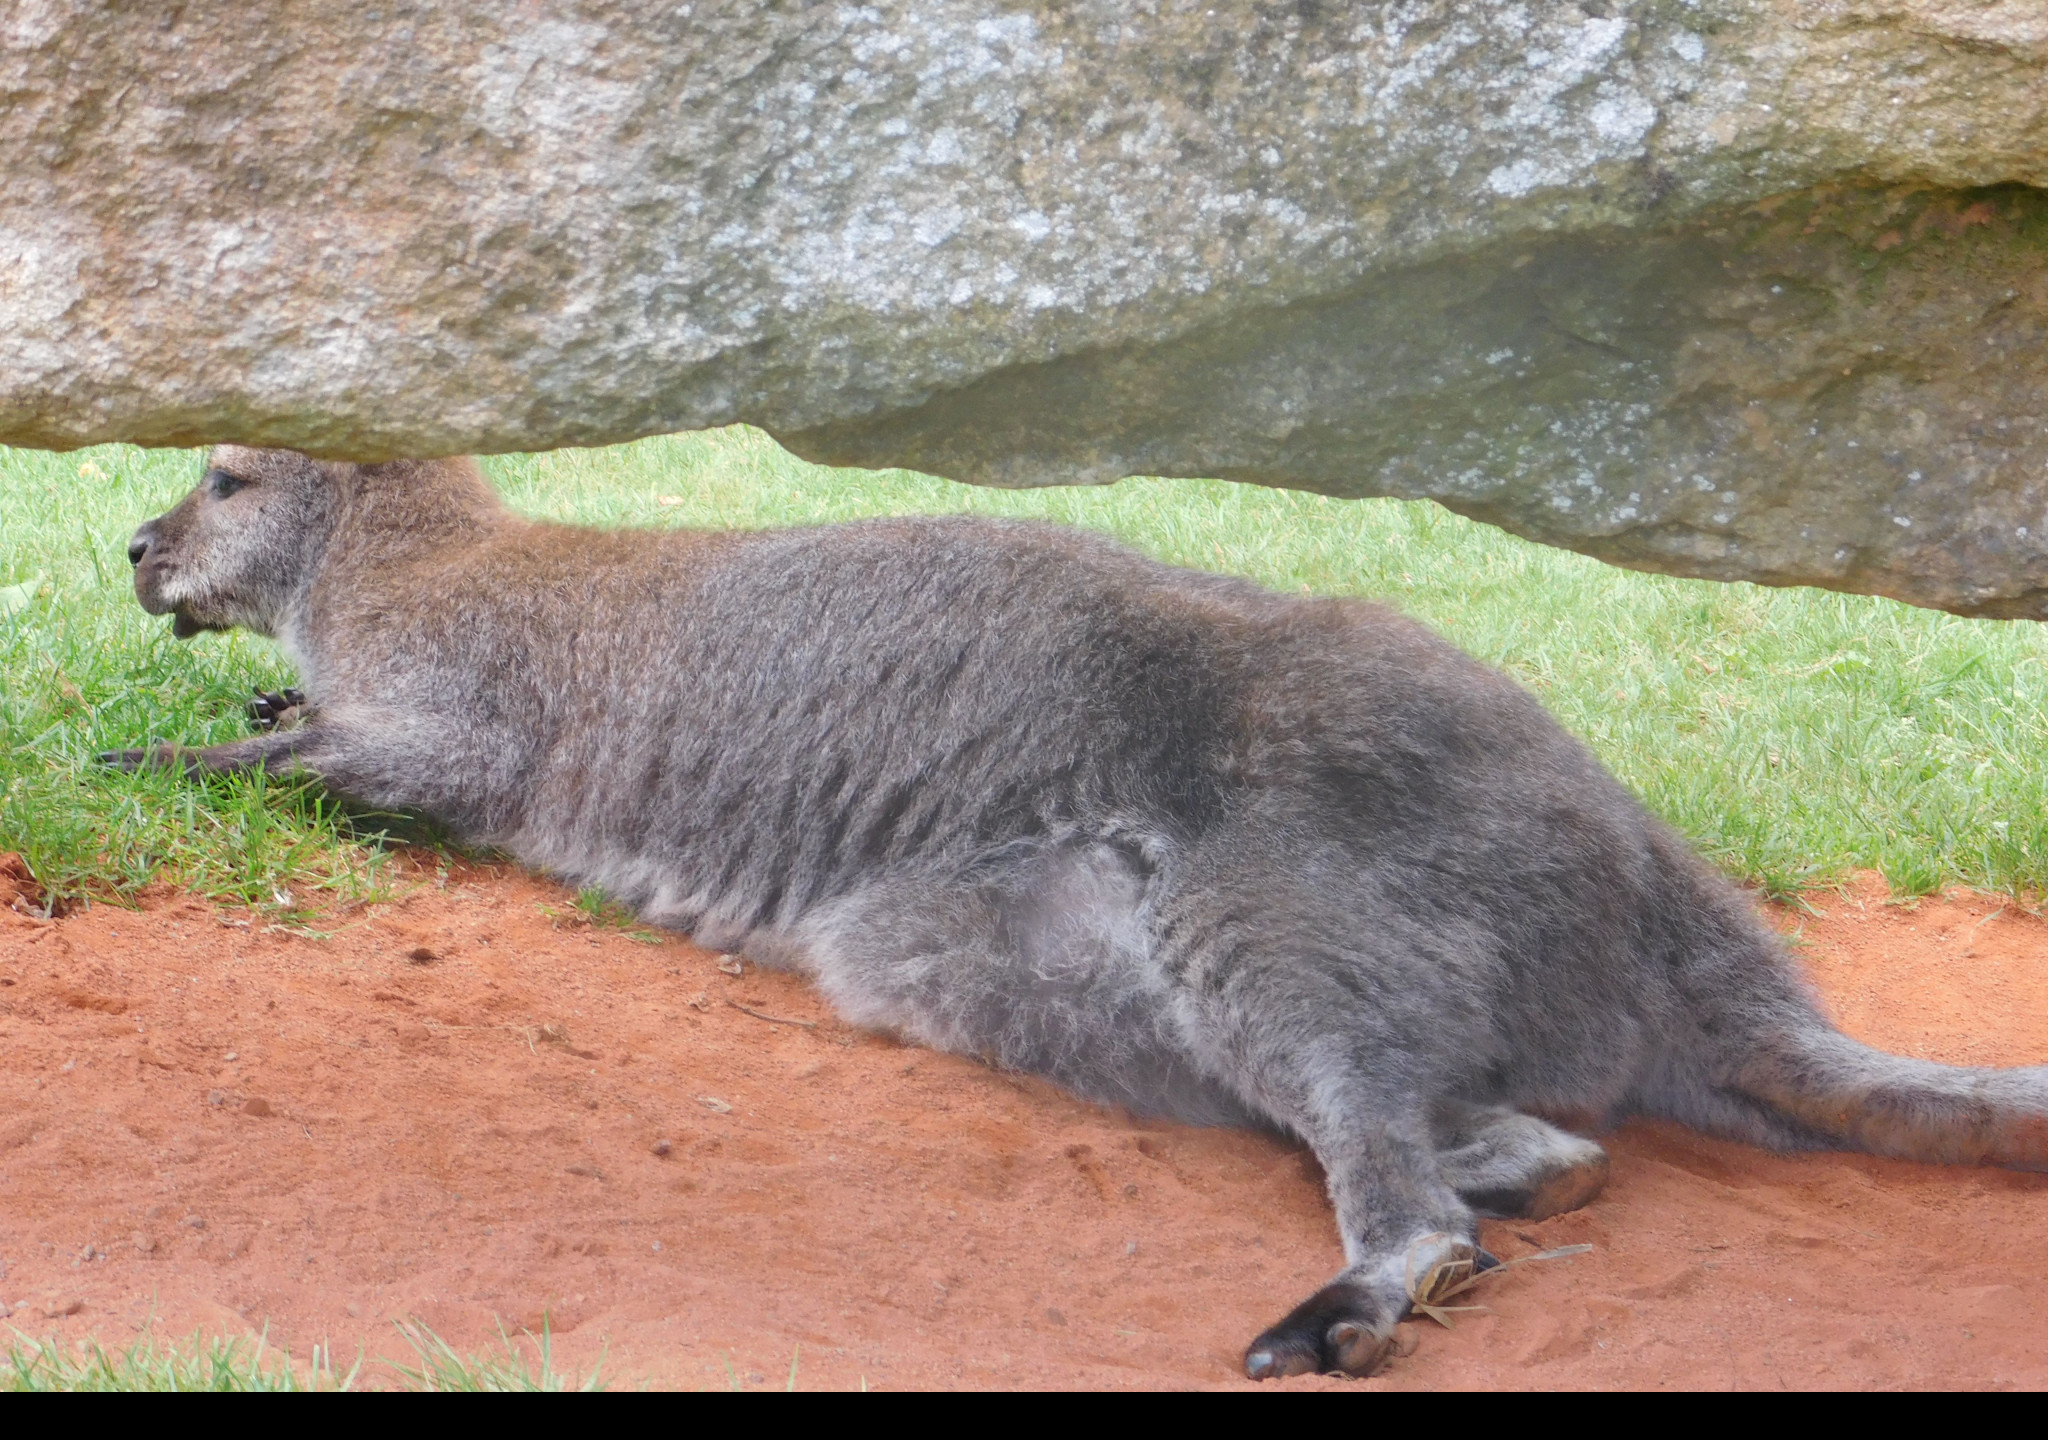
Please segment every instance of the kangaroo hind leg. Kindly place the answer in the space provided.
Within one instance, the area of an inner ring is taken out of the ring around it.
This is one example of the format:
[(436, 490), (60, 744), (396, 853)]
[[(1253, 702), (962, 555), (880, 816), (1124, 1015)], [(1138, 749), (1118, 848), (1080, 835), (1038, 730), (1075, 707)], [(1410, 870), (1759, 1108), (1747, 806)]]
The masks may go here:
[(1431, 1119), (1444, 1178), (1477, 1214), (1486, 1218), (1542, 1219), (1579, 1208), (1594, 1199), (1606, 1185), (1609, 1159), (1602, 1146), (1510, 1108), (1449, 1101), (1438, 1104)]
[[(1220, 927), (1210, 954), (1192, 965), (1200, 1041), (1245, 1100), (1311, 1146), (1325, 1173), (1346, 1263), (1332, 1280), (1255, 1338), (1243, 1356), (1246, 1375), (1259, 1380), (1312, 1372), (1370, 1376), (1387, 1360), (1396, 1327), (1412, 1307), (1412, 1283), (1448, 1259), (1483, 1261), (1474, 1214), (1445, 1173), (1432, 1121), (1433, 1061), (1410, 1044), (1418, 1029), (1381, 1006), (1378, 995), (1345, 972), (1355, 958), (1303, 939), (1263, 953)], [(1260, 927), (1260, 939), (1271, 945), (1271, 927)]]
[(1411, 1309), (1416, 1281), (1447, 1261), (1466, 1260), (1485, 1268), (1492, 1260), (1478, 1247), (1475, 1214), (1445, 1179), (1422, 1107), (1387, 1107), (1384, 1098), (1358, 1086), (1351, 1103), (1327, 1118), (1295, 1115), (1292, 1127), (1306, 1134), (1325, 1169), (1347, 1260), (1345, 1270), (1253, 1340), (1243, 1358), (1247, 1375), (1256, 1380), (1312, 1372), (1368, 1376), (1380, 1368), (1391, 1352), (1395, 1327)]
[(1440, 1265), (1458, 1260), (1488, 1269), (1495, 1261), (1478, 1245), (1476, 1221), (1480, 1216), (1542, 1218), (1580, 1207), (1599, 1193), (1607, 1178), (1608, 1158), (1601, 1146), (1505, 1107), (1439, 1101), (1434, 1107), (1408, 1104), (1388, 1094), (1361, 1072), (1336, 1085), (1326, 1073), (1310, 1092), (1320, 1101), (1280, 1117), (1309, 1140), (1326, 1169), (1349, 1264), (1336, 1278), (1255, 1339), (1244, 1356), (1247, 1374), (1256, 1379), (1310, 1372), (1371, 1375), (1391, 1352), (1394, 1327), (1411, 1309), (1418, 1284)]

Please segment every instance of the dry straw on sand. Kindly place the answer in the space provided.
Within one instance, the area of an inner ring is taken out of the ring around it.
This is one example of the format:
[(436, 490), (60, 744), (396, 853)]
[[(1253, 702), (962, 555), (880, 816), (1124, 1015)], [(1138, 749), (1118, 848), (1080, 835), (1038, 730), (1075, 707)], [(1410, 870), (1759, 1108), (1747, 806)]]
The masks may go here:
[(1482, 1269), (1479, 1251), (1461, 1246), (1426, 1268), (1418, 1267), (1417, 1251), (1444, 1237), (1436, 1232), (1417, 1240), (1408, 1253), (1407, 1289), (1414, 1310), (1448, 1328), (1453, 1327), (1453, 1313), (1486, 1311), (1489, 1307), (1478, 1305), (1451, 1305), (1446, 1302), (1473, 1289), (1476, 1285), (1524, 1264), (1561, 1259), (1590, 1252), (1594, 1247), (1584, 1243), (1559, 1247), (1507, 1261), (1494, 1260)]

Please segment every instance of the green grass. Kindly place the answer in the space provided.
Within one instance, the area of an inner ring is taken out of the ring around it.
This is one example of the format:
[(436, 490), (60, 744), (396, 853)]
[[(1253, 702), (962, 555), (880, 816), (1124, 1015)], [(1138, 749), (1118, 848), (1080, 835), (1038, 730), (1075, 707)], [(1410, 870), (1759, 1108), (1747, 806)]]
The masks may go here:
[(482, 1354), (464, 1356), (423, 1323), (403, 1322), (397, 1328), (418, 1359), (412, 1366), (393, 1364), (388, 1366), (401, 1388), (422, 1391), (473, 1393), (597, 1391), (605, 1388), (600, 1379), (601, 1362), (581, 1381), (554, 1368), (551, 1331), (544, 1322), (540, 1336), (526, 1335), (536, 1355), (530, 1363), (513, 1337), (500, 1326), (498, 1348)]
[(311, 1392), (353, 1390), (363, 1385), (419, 1391), (486, 1392), (546, 1392), (602, 1389), (597, 1368), (581, 1381), (554, 1368), (550, 1332), (526, 1336), (533, 1358), (501, 1327), (498, 1346), (474, 1355), (458, 1352), (430, 1328), (416, 1322), (400, 1322), (396, 1329), (417, 1358), (415, 1364), (358, 1361), (345, 1371), (337, 1370), (332, 1353), (316, 1345), (304, 1365), (295, 1363), (289, 1353), (269, 1348), (262, 1337), (195, 1336), (184, 1343), (162, 1341), (147, 1332), (125, 1350), (109, 1351), (93, 1340), (68, 1350), (51, 1341), (19, 1336), (0, 1356), (0, 1393), (133, 1391), (154, 1392)]
[(67, 1351), (51, 1341), (18, 1337), (0, 1357), (0, 1392), (295, 1392), (353, 1388), (357, 1371), (335, 1375), (330, 1358), (317, 1347), (308, 1365), (295, 1367), (287, 1353), (269, 1349), (261, 1339), (196, 1336), (184, 1344), (164, 1342), (146, 1334), (125, 1350), (110, 1352), (94, 1341)]
[[(776, 526), (899, 512), (965, 511), (1046, 518), (1107, 531), (1164, 560), (1243, 574), (1283, 589), (1380, 596), (1525, 682), (1642, 797), (1734, 876), (1784, 894), (1869, 866), (1909, 894), (1954, 882), (2030, 895), (2048, 887), (2048, 670), (2048, 640), (2034, 623), (1969, 621), (1875, 599), (1638, 575), (1516, 539), (1423, 502), (1349, 502), (1219, 482), (1131, 481), (1102, 488), (996, 493), (909, 474), (836, 471), (799, 462), (759, 433), (735, 428), (599, 450), (492, 459), (486, 466), (515, 505), (530, 513), (602, 525)], [(192, 786), (161, 776), (121, 777), (94, 768), (93, 753), (164, 737), (201, 744), (245, 733), (241, 706), (252, 684), (274, 689), (292, 678), (263, 642), (213, 634), (182, 645), (132, 603), (122, 549), (134, 524), (168, 506), (198, 475), (196, 454), (109, 447), (68, 455), (0, 450), (0, 612), (0, 734), (0, 850), (17, 849), (57, 897), (117, 896), (158, 878), (278, 911), (377, 893), (389, 842), (337, 813), (314, 786), (246, 780)]]

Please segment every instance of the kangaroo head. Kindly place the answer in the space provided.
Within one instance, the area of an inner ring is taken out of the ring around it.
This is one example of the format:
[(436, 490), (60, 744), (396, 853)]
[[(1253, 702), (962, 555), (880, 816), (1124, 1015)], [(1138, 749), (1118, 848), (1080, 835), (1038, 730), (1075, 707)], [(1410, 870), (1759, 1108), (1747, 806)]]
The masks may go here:
[(174, 616), (173, 632), (178, 638), (239, 626), (274, 638), (322, 569), (337, 565), (375, 575), (381, 566), (410, 553), (457, 544), (504, 519), (506, 512), (474, 462), (465, 458), (361, 464), (318, 460), (294, 451), (222, 445), (211, 450), (201, 482), (174, 509), (141, 525), (129, 544), (137, 596), (145, 611)]
[(355, 466), (315, 460), (296, 452), (223, 445), (211, 450), (201, 482), (173, 509), (141, 525), (128, 546), (138, 600), (148, 613), (174, 615), (173, 634), (179, 638), (240, 626), (269, 636), (311, 576), (335, 517), (344, 474)]

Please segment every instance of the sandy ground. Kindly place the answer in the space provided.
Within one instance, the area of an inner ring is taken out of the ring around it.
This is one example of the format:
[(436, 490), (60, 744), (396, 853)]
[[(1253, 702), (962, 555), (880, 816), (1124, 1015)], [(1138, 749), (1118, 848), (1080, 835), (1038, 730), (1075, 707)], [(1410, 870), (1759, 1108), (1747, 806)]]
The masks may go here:
[[(309, 938), (175, 894), (40, 923), (0, 906), (0, 1303), (22, 1333), (125, 1344), (148, 1322), (163, 1336), (266, 1329), (271, 1342), (404, 1358), (392, 1320), (415, 1315), (464, 1350), (550, 1316), (558, 1361), (622, 1385), (781, 1388), (795, 1365), (799, 1387), (1173, 1387), (1237, 1385), (1241, 1347), (1340, 1263), (1318, 1169), (1297, 1147), (1256, 1135), (1189, 1129), (1097, 1110), (1040, 1083), (850, 1030), (795, 979), (720, 970), (719, 958), (672, 938), (654, 944), (577, 919), (564, 892), (518, 872), (484, 868), (422, 877), (404, 901), (338, 916)], [(1589, 1209), (1540, 1224), (1488, 1225), (1486, 1242), (1505, 1258), (1582, 1242), (1593, 1251), (1502, 1275), (1454, 1330), (1411, 1321), (1415, 1352), (1369, 1383), (1303, 1378), (1288, 1388), (2041, 1386), (2048, 1383), (2048, 1178), (1831, 1155), (1779, 1157), (1652, 1124), (1612, 1134), (1613, 1183)], [(1825, 916), (1780, 916), (1846, 1028), (1873, 1043), (1932, 1058), (1996, 1064), (2048, 1060), (2048, 922), (1967, 893), (1896, 907), (1869, 885), (1818, 901)]]

